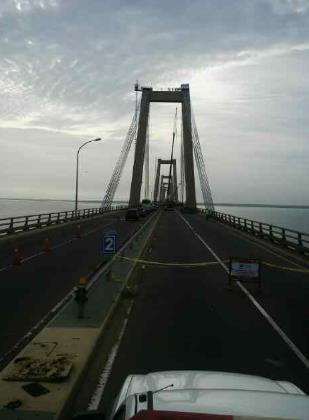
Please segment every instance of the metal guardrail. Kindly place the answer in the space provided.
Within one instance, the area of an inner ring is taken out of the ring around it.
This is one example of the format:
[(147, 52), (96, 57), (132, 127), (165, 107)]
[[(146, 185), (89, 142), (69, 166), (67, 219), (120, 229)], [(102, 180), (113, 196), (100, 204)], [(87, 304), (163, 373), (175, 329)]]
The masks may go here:
[(309, 234), (286, 228), (257, 221), (215, 211), (210, 213), (203, 209), (201, 213), (207, 214), (210, 217), (221, 222), (235, 227), (240, 230), (250, 233), (255, 236), (266, 239), (285, 247), (293, 249), (303, 254), (309, 254)]
[(82, 209), (75, 212), (74, 210), (30, 215), (7, 218), (0, 218), (0, 236), (8, 235), (24, 231), (24, 232), (37, 229), (55, 224), (59, 224), (93, 217), (109, 212), (121, 210), (127, 208), (127, 206), (116, 206), (111, 209), (96, 208)]

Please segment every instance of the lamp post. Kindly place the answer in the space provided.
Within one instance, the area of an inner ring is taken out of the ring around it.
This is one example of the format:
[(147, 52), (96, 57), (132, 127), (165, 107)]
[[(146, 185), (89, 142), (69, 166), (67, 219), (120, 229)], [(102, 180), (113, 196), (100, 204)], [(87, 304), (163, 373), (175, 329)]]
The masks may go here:
[(75, 200), (75, 216), (77, 216), (78, 206), (78, 185), (79, 167), (79, 154), (81, 149), (86, 145), (92, 142), (93, 142), (101, 141), (101, 138), (97, 138), (88, 141), (82, 144), (79, 148), (77, 152), (76, 161), (76, 181)]

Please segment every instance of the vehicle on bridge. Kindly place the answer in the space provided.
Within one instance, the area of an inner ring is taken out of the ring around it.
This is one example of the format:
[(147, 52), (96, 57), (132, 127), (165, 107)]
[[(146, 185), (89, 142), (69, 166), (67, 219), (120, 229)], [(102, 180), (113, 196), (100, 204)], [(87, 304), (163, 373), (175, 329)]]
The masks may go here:
[(151, 200), (147, 199), (143, 199), (141, 203), (141, 205), (146, 212), (146, 213), (150, 213), (152, 211), (153, 207), (152, 202), (151, 204)]
[(132, 209), (128, 209), (125, 216), (125, 220), (134, 220), (138, 221), (140, 216), (139, 217), (139, 212), (137, 208), (130, 208)]
[[(283, 381), (277, 381), (262, 377), (235, 373), (208, 371), (167, 371), (151, 373), (144, 375), (128, 375), (115, 401), (108, 420), (164, 420), (169, 419), (181, 420), (198, 419), (202, 420), (221, 419), (288, 419), (303, 419), (308, 418), (309, 408), (309, 397), (299, 388), (291, 382)], [(87, 420), (104, 419), (104, 415), (97, 412), (89, 413), (74, 418)]]

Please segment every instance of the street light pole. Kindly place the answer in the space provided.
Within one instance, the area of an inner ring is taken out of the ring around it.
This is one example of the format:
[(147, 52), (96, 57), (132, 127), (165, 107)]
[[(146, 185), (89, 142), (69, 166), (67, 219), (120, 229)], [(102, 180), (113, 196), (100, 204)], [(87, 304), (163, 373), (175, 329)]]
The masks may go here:
[(79, 148), (77, 152), (76, 161), (76, 179), (75, 198), (75, 216), (77, 215), (78, 207), (78, 190), (79, 172), (79, 154), (81, 149), (86, 145), (92, 142), (102, 141), (101, 140), (101, 138), (95, 138), (97, 139), (90, 140), (82, 144)]

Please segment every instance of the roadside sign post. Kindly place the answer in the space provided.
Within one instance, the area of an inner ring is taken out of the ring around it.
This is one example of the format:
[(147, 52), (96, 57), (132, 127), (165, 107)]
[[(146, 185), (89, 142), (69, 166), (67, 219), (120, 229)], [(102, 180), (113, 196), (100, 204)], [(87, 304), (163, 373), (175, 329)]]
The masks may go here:
[(114, 231), (109, 231), (111, 232), (106, 232), (103, 237), (103, 255), (105, 256), (109, 256), (109, 257), (115, 254), (117, 250), (117, 233)]
[[(110, 232), (106, 232), (103, 236), (103, 250), (104, 260), (107, 261), (117, 252), (117, 241), (118, 243), (117, 237), (117, 233), (114, 231), (108, 231)], [(109, 281), (111, 280), (111, 269), (108, 270), (106, 280)]]
[(229, 286), (231, 286), (232, 281), (237, 281), (251, 283), (258, 283), (259, 287), (261, 287), (261, 262), (259, 259), (247, 258), (241, 258), (231, 257), (229, 261)]

